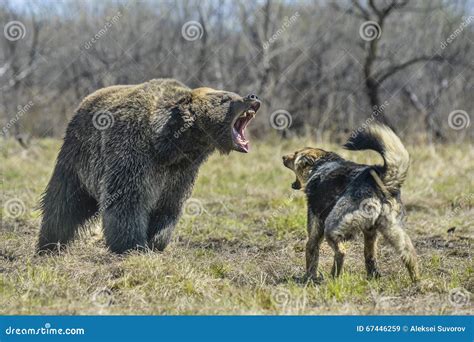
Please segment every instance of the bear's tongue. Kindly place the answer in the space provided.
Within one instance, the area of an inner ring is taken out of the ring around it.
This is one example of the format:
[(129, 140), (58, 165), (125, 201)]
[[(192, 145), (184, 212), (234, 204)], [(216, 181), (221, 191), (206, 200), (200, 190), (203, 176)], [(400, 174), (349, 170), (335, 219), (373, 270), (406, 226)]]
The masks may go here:
[(248, 113), (244, 113), (244, 115), (238, 118), (234, 124), (233, 128), (232, 129), (232, 134), (234, 142), (241, 150), (241, 152), (243, 152), (247, 153), (249, 150), (249, 142), (245, 137), (245, 129), (249, 122), (252, 118), (252, 115)]

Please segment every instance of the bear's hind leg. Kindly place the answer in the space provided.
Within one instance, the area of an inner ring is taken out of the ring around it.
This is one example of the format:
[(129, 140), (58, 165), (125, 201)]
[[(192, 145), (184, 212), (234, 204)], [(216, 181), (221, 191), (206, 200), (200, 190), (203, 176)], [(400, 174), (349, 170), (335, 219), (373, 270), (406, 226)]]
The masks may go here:
[(37, 247), (39, 252), (56, 249), (62, 245), (66, 244), (74, 238), (79, 228), (98, 211), (98, 206), (97, 201), (87, 193), (87, 192), (82, 186), (77, 176), (74, 172), (68, 171), (62, 165), (56, 165), (54, 172), (41, 201), (41, 207), (43, 215)]

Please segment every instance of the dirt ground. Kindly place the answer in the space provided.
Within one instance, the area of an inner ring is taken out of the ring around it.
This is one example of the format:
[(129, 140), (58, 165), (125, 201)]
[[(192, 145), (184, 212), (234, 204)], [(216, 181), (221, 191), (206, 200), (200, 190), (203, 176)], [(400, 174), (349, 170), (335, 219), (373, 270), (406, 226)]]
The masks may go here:
[(474, 150), (472, 145), (408, 146), (413, 161), (402, 194), (408, 213), (406, 229), (413, 240), (420, 259), (422, 282), (413, 285), (399, 258), (381, 238), (379, 246), (379, 263), (383, 277), (377, 280), (366, 280), (363, 258), (363, 247), (360, 238), (346, 244), (348, 250), (345, 272), (341, 278), (334, 280), (329, 275), (333, 253), (324, 242), (322, 249), (321, 268), (326, 280), (320, 285), (304, 282), (304, 248), (306, 236), (305, 200), (303, 194), (289, 188), (294, 176), (281, 165), (281, 155), (302, 146), (310, 145), (332, 150), (356, 161), (371, 163), (380, 162), (380, 158), (372, 152), (348, 152), (335, 145), (317, 145), (309, 139), (255, 143), (250, 154), (214, 155), (201, 170), (192, 198), (187, 202), (171, 243), (163, 253), (133, 253), (123, 256), (113, 255), (105, 249), (99, 222), (93, 222), (78, 240), (58, 256), (35, 256), (34, 249), (40, 221), (37, 202), (50, 176), (60, 144), (58, 140), (35, 140), (29, 149), (25, 150), (10, 140), (1, 151), (0, 160), (3, 184), (0, 241), (0, 314), (398, 314), (474, 314), (471, 296), (474, 289), (472, 255), (474, 204)]

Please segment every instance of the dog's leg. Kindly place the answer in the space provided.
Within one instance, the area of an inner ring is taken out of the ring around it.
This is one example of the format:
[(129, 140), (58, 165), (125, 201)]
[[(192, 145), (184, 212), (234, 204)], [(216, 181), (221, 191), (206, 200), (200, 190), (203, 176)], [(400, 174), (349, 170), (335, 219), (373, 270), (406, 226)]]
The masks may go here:
[(393, 225), (381, 227), (380, 231), (388, 242), (392, 245), (396, 252), (400, 254), (402, 260), (406, 267), (413, 282), (419, 281), (419, 271), (416, 252), (413, 246), (412, 242), (410, 238), (403, 228), (398, 224)]
[(376, 248), (377, 236), (375, 231), (368, 232), (364, 231), (364, 250), (365, 264), (368, 278), (377, 278), (381, 276), (377, 269), (376, 254), (377, 253)]
[(324, 235), (324, 231), (323, 226), (319, 223), (317, 218), (310, 211), (308, 208), (308, 219), (307, 224), (308, 236), (308, 240), (306, 246), (306, 274), (307, 278), (317, 281), (322, 280), (318, 276), (319, 251)]
[(332, 239), (327, 239), (328, 243), (334, 251), (334, 260), (332, 269), (331, 273), (333, 277), (338, 277), (342, 273), (345, 254), (346, 254), (344, 248), (342, 244), (342, 242)]

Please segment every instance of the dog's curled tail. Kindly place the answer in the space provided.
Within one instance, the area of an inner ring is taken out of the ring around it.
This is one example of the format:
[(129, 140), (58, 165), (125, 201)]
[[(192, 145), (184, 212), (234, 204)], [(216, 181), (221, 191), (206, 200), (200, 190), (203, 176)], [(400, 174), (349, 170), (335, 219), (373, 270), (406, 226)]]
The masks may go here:
[(407, 172), (409, 165), (409, 154), (397, 135), (387, 126), (380, 124), (372, 124), (363, 130), (354, 132), (343, 147), (352, 150), (374, 150), (381, 154), (384, 160), (384, 166), (383, 173), (381, 177), (383, 183), (388, 191), (395, 191), (399, 190), (406, 177)]

